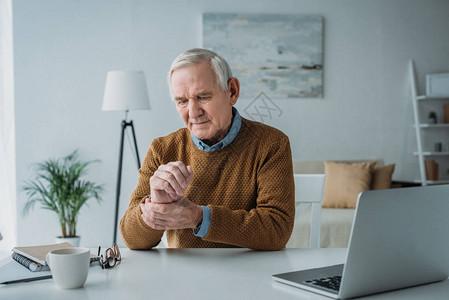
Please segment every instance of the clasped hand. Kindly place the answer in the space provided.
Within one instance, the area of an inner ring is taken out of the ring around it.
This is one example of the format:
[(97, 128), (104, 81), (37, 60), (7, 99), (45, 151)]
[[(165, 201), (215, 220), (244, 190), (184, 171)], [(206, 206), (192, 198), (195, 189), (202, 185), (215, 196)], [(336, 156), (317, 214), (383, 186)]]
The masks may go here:
[(184, 197), (184, 193), (189, 185), (193, 175), (192, 168), (179, 161), (177, 161), (160, 166), (150, 179), (151, 193), (151, 199), (146, 198), (145, 203), (140, 204), (142, 218), (147, 225), (154, 229), (162, 230), (169, 229), (176, 229), (195, 228), (202, 221), (202, 208), (188, 199)]

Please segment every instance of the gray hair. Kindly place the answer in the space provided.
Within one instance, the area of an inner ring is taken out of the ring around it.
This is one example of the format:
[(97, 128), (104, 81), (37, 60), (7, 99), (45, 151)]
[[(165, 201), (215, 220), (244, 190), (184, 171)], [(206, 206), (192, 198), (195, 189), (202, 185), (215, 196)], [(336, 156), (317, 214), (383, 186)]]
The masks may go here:
[(210, 50), (199, 48), (194, 48), (186, 51), (180, 54), (173, 62), (170, 69), (168, 76), (168, 81), (170, 88), (171, 93), (171, 76), (175, 70), (183, 67), (188, 66), (200, 64), (205, 62), (209, 62), (216, 75), (217, 83), (222, 89), (225, 93), (228, 88), (228, 80), (233, 77), (231, 70), (227, 62), (220, 56), (216, 53)]

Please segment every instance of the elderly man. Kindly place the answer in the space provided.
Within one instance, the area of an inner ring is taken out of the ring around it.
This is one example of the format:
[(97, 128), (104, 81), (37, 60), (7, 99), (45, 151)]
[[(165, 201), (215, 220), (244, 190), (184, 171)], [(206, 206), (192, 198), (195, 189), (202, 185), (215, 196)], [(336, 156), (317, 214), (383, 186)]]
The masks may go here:
[(237, 78), (233, 77), (227, 62), (214, 52), (203, 49), (191, 49), (178, 56), (172, 64), (169, 74), (169, 86), (178, 112), (186, 127), (163, 137), (153, 140), (140, 170), (137, 186), (130, 198), (129, 206), (120, 223), (121, 236), (130, 249), (147, 249), (157, 246), (165, 231), (169, 247), (243, 247), (262, 250), (278, 250), (284, 248), (291, 234), (294, 221), (294, 186), (291, 153), (288, 137), (280, 131), (269, 126), (242, 118), (234, 107), (239, 95), (240, 84)]

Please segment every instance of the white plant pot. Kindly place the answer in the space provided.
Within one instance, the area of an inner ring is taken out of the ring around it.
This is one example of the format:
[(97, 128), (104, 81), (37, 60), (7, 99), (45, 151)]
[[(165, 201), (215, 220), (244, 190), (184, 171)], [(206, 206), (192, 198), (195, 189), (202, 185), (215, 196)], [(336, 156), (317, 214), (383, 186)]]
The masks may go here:
[(55, 242), (58, 243), (62, 243), (67, 242), (71, 244), (76, 247), (79, 247), (80, 243), (80, 236), (70, 237), (64, 238), (60, 236), (59, 236), (55, 238)]

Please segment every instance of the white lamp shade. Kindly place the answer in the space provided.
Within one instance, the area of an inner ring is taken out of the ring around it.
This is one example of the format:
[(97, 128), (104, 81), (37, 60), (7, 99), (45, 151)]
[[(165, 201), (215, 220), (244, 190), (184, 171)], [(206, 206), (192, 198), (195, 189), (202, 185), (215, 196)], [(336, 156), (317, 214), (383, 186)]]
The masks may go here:
[(145, 74), (141, 71), (109, 71), (107, 74), (102, 110), (107, 111), (117, 111), (140, 110), (150, 110), (150, 105), (147, 88), (145, 80)]

